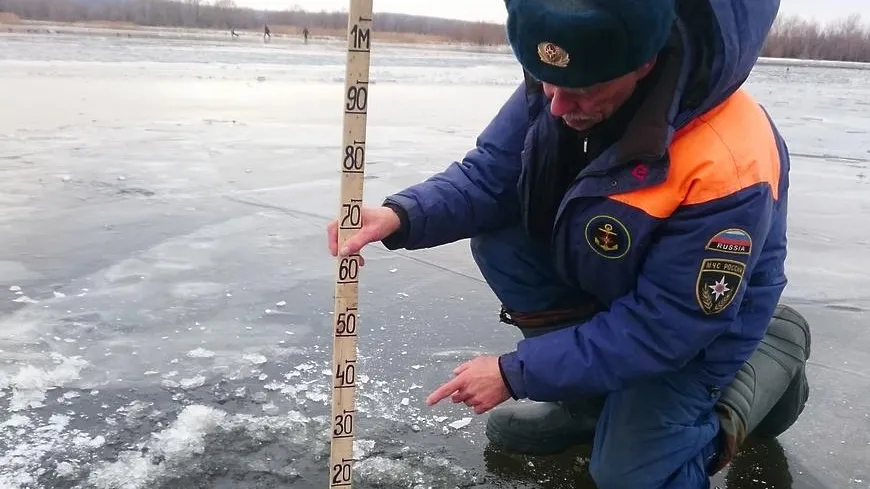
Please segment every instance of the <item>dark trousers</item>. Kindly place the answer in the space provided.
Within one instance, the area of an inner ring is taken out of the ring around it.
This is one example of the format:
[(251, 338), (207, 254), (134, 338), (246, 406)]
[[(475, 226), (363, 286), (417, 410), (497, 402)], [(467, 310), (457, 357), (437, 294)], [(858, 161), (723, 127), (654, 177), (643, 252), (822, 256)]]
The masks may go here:
[[(719, 397), (719, 390), (712, 390), (689, 371), (667, 374), (622, 391), (608, 393), (603, 400), (603, 409), (598, 402), (589, 402), (590, 406), (598, 405), (599, 411), (590, 470), (599, 489), (708, 489), (710, 485), (708, 471), (719, 446), (720, 423), (714, 409)], [(572, 307), (584, 293), (567, 286), (558, 278), (546, 247), (530, 240), (522, 228), (516, 227), (473, 238), (471, 242), (472, 254), (485, 279), (506, 309), (532, 313)], [(523, 334), (546, 334), (545, 328)]]

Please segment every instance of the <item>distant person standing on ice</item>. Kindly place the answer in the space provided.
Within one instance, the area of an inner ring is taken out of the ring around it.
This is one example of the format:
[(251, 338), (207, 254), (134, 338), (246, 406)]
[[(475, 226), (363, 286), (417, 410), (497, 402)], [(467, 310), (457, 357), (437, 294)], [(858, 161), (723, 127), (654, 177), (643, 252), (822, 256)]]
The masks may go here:
[(268, 40), (271, 40), (271, 32), (267, 24), (265, 25), (264, 26), (264, 42), (268, 42), (267, 39), (268, 37)]
[(483, 414), (512, 398), (534, 400), (492, 410), (485, 430), (491, 442), (505, 450), (530, 454), (556, 454), (575, 444), (592, 443), (591, 473), (599, 489), (707, 489), (710, 476), (729, 463), (747, 434), (779, 436), (797, 420), (809, 395), (804, 368), (811, 349), (807, 320), (779, 302), (787, 281), (785, 272), (789, 161), (787, 146), (763, 108), (742, 86), (753, 68), (778, 9), (779, 0), (669, 0), (588, 2), (583, 0), (507, 0), (507, 37), (526, 78), (479, 136), (477, 146), (439, 174), (388, 197), (382, 206), (364, 208), (362, 228), (338, 251), (336, 220), (327, 226), (331, 253), (356, 254), (365, 244), (381, 240), (388, 249), (424, 249), (470, 238), (473, 257), (502, 306), (500, 318), (524, 334), (515, 351), (496, 356), (481, 356), (459, 366), (453, 378), (429, 395), (430, 405), (448, 397)]
[(304, 39), (304, 43), (307, 44), (308, 42), (309, 35), (309, 31), (307, 27), (305, 27), (302, 32), (303, 34)]

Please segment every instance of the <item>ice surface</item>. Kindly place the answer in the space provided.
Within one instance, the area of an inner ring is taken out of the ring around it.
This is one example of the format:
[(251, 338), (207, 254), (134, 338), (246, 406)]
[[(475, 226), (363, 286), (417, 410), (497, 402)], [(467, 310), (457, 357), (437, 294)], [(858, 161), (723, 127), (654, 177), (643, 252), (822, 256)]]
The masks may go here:
[[(4, 252), (0, 273), (7, 298), (0, 305), (0, 488), (175, 488), (323, 487), (327, 481), (334, 262), (324, 248), (324, 227), (337, 205), (344, 47), (341, 42), (263, 44), (90, 36), (0, 34), (0, 243)], [(857, 265), (870, 250), (868, 179), (870, 116), (870, 78), (860, 69), (767, 62), (756, 70), (748, 85), (776, 118), (793, 154), (788, 300), (817, 325), (809, 374), (814, 390), (804, 418), (777, 442), (752, 442), (718, 485), (730, 489), (868, 488), (870, 396), (866, 272)], [(587, 452), (549, 459), (516, 458), (487, 448), (484, 421), (462, 405), (425, 406), (424, 397), (452, 375), (452, 368), (476, 355), (509, 351), (519, 336), (496, 319), (497, 301), (483, 284), (464, 243), (422, 252), (388, 253), (373, 245), (362, 273), (355, 452), (355, 487), (589, 488)], [(464, 154), (521, 77), (509, 54), (450, 49), (377, 46), (373, 59), (365, 200), (377, 204), (386, 194), (423, 179)]]

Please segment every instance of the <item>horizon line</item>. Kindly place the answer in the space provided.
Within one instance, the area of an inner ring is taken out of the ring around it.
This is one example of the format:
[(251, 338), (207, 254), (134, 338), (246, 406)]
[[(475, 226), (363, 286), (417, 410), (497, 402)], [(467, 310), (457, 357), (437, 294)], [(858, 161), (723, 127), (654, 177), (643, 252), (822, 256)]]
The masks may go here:
[[(840, 23), (853, 17), (857, 17), (860, 24), (866, 24), (870, 28), (870, 16), (866, 17), (863, 13), (858, 11), (846, 12), (834, 18), (825, 21), (819, 20), (810, 15), (790, 12), (786, 10), (781, 10), (777, 15), (776, 19), (783, 18), (795, 18), (823, 25)], [(336, 13), (347, 14), (349, 10), (346, 8), (327, 10), (323, 9), (319, 10), (308, 8), (301, 8), (298, 5), (281, 9), (271, 8), (259, 9), (251, 7), (241, 7), (237, 5), (228, 9), (247, 10), (252, 10), (256, 12), (267, 13), (302, 12), (316, 14), (332, 14)], [(375, 10), (374, 15), (380, 14), (399, 15), (414, 17), (427, 18), (472, 23), (478, 23), (504, 26), (505, 22), (499, 22), (488, 20), (472, 20), (464, 18), (450, 17), (445, 17), (437, 15), (417, 14), (405, 12), (385, 11), (379, 11)], [(175, 0), (174, 1), (182, 2), (185, 0)]]

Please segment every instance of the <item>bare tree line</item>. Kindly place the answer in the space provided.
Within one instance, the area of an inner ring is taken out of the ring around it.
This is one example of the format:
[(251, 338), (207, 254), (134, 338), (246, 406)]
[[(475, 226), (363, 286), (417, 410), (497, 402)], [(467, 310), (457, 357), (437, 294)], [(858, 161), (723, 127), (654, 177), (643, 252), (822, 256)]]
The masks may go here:
[(870, 62), (870, 27), (863, 25), (859, 14), (853, 14), (840, 21), (825, 26), (794, 16), (782, 16), (777, 19), (765, 46), (763, 55), (768, 57), (806, 59), (821, 59), (839, 61), (849, 61)]
[[(246, 30), (262, 30), (264, 25), (269, 25), (274, 32), (296, 32), (306, 27), (314, 34), (319, 32), (341, 35), (346, 28), (347, 16), (342, 12), (309, 12), (298, 9), (279, 11), (259, 11), (247, 8), (238, 8), (233, 0), (130, 0), (0, 0), (0, 13), (7, 12), (24, 19), (60, 22), (103, 22), (124, 23), (147, 26), (202, 28)], [(797, 17), (783, 15), (778, 18), (767, 40), (762, 55), (767, 57), (870, 62), (870, 29), (856, 13), (836, 23), (825, 25)], [(376, 33), (396, 33), (427, 36), (445, 41), (486, 45), (502, 45), (506, 43), (505, 29), (501, 24), (463, 21), (392, 13), (380, 13), (375, 16), (374, 27)]]
[[(308, 12), (297, 9), (282, 11), (258, 11), (247, 8), (238, 8), (233, 0), (219, 0), (207, 3), (201, 0), (128, 0), (123, 2), (104, 0), (0, 0), (0, 12), (9, 12), (23, 19), (60, 22), (102, 22), (125, 23), (147, 26), (250, 30), (262, 30), (266, 24), (275, 32), (282, 32), (281, 27), (308, 28), (313, 31), (345, 31), (347, 26), (347, 14), (342, 12)], [(488, 45), (505, 44), (505, 33), (502, 25), (389, 13), (379, 13), (373, 21), (375, 32), (385, 32), (432, 35), (455, 42)]]

